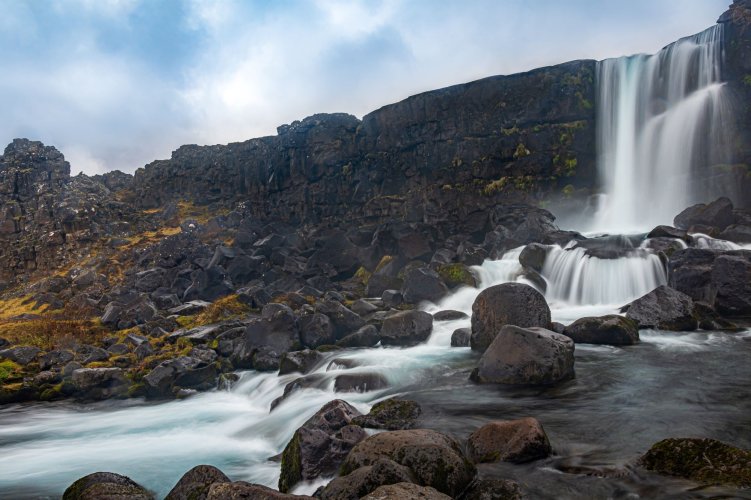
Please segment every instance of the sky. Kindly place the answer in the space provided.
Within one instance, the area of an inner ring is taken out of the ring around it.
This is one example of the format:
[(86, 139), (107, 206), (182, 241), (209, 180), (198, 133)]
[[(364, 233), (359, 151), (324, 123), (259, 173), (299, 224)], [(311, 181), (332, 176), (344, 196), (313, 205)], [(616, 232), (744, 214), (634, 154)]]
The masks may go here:
[(346, 112), (359, 116), (417, 93), (497, 74), (509, 74), (576, 59), (601, 59), (636, 53), (654, 53), (668, 43), (712, 26), (730, 0), (404, 0), (0, 0), (0, 148), (20, 136), (57, 146), (71, 163), (72, 173), (96, 174), (116, 169), (131, 172), (156, 159), (165, 159), (182, 144), (223, 144), (276, 133), (277, 126), (320, 112)]

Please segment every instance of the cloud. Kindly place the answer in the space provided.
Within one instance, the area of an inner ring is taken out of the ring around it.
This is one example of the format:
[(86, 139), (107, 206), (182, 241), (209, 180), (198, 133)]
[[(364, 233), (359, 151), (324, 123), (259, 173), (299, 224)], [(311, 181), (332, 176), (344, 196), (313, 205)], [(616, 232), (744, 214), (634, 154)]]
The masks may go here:
[(726, 0), (686, 0), (677, 8), (674, 1), (590, 1), (521, 0), (457, 2), (445, 0), (324, 0), (283, 2), (230, 0), (152, 2), (145, 0), (78, 0), (62, 3), (5, 1), (0, 23), (0, 58), (3, 62), (3, 77), (0, 81), (0, 143), (22, 135), (58, 146), (71, 161), (73, 172), (95, 173), (116, 168), (131, 171), (156, 158), (163, 158), (183, 143), (226, 143), (274, 133), (277, 126), (317, 112), (348, 112), (359, 115), (418, 92), (496, 74), (506, 74), (579, 58), (602, 58), (637, 52), (654, 52), (667, 43), (710, 26), (725, 7)]

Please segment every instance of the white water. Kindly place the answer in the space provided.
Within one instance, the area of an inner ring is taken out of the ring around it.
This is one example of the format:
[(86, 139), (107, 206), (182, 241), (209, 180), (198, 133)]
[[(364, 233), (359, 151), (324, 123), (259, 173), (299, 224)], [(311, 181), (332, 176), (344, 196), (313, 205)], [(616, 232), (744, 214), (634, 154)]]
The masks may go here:
[(653, 56), (640, 55), (600, 61), (597, 72), (598, 168), (602, 179), (605, 196), (594, 221), (595, 229), (622, 232), (648, 230), (659, 224), (671, 224), (674, 216), (706, 194), (692, 184), (692, 170), (718, 160), (718, 146), (724, 143), (728, 112), (720, 77), (723, 25), (716, 25), (699, 34), (675, 42)]

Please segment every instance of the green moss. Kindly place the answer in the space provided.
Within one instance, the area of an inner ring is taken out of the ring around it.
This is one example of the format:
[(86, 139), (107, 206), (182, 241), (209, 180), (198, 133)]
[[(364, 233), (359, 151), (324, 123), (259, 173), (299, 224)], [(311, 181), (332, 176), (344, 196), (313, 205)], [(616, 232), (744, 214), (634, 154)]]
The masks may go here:
[(347, 176), (351, 175), (352, 171), (352, 165), (350, 162), (342, 167), (342, 175)]
[(482, 193), (487, 196), (494, 194), (503, 190), (508, 183), (509, 179), (508, 177), (501, 177), (500, 179), (493, 181), (489, 183), (482, 189)]
[(743, 79), (743, 83), (748, 86), (751, 86), (751, 76), (750, 74), (746, 74)]
[(339, 346), (327, 344), (325, 344), (317, 347), (316, 348), (317, 351), (322, 352), (331, 352), (340, 350), (343, 349)]
[(730, 484), (743, 487), (751, 487), (751, 452), (731, 446), (722, 442), (710, 439), (682, 438), (672, 438), (663, 440), (653, 445), (647, 453), (642, 457), (641, 461), (645, 468), (663, 474), (685, 478), (704, 484)]
[(0, 361), (0, 383), (3, 383), (10, 379), (14, 378), (20, 375), (22, 371), (22, 367), (16, 363), (10, 360)]
[(578, 162), (576, 158), (570, 158), (566, 160), (565, 160), (564, 164), (565, 170), (565, 174), (568, 178), (569, 177), (575, 174), (577, 165), (578, 165)]
[(476, 280), (467, 267), (463, 264), (457, 263), (447, 264), (439, 266), (437, 271), (444, 281), (449, 287), (453, 287), (461, 285), (476, 286)]
[(361, 266), (356, 272), (353, 277), (358, 281), (364, 285), (368, 285), (367, 284), (371, 276), (371, 273)]
[(390, 255), (384, 255), (376, 267), (374, 272), (376, 273), (383, 269), (388, 264), (393, 261), (394, 257)]
[(532, 153), (531, 152), (523, 143), (519, 143), (513, 155), (513, 158), (516, 159), (522, 158), (530, 155)]
[(575, 189), (573, 185), (569, 184), (565, 186), (562, 191), (563, 193), (566, 197), (570, 197), (574, 193)]
[(505, 136), (509, 136), (520, 133), (519, 132), (519, 128), (515, 125), (513, 127), (501, 129), (501, 133)]
[(296, 431), (291, 440), (287, 445), (282, 453), (281, 464), (281, 473), (278, 485), (280, 493), (288, 493), (292, 487), (302, 479), (302, 470), (299, 431)]

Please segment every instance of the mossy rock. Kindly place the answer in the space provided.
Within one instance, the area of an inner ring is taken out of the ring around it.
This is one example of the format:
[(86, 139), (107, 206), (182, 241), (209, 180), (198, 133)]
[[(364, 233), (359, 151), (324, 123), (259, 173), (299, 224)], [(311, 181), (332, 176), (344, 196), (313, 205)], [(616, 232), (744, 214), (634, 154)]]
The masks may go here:
[(641, 459), (641, 463), (646, 469), (663, 474), (685, 478), (704, 484), (728, 484), (743, 487), (751, 487), (751, 452), (711, 439), (685, 438), (669, 438), (654, 444), (650, 449)]
[(351, 422), (362, 427), (392, 430), (410, 429), (414, 427), (421, 412), (419, 404), (413, 401), (391, 398), (375, 404), (372, 408), (368, 415), (363, 415), (355, 417)]
[(302, 480), (302, 473), (301, 456), (299, 430), (294, 433), (294, 435), (282, 453), (281, 464), (281, 473), (278, 485), (280, 493), (286, 493), (296, 484)]
[(338, 351), (342, 349), (342, 347), (335, 345), (329, 344), (325, 344), (319, 346), (314, 349), (320, 352), (329, 352)]
[(447, 285), (452, 288), (464, 285), (466, 286), (477, 287), (477, 280), (466, 265), (459, 263), (440, 265), (437, 270), (438, 273)]

